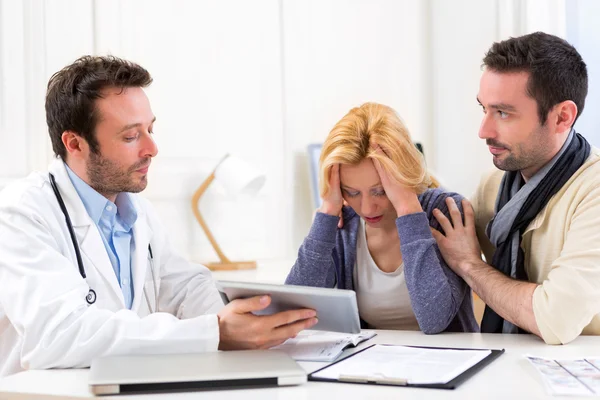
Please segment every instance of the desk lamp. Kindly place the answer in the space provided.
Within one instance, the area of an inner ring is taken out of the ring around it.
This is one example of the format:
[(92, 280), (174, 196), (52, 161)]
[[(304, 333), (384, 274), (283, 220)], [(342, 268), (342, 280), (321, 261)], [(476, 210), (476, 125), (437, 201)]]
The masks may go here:
[(265, 183), (265, 176), (261, 174), (252, 167), (239, 158), (226, 154), (219, 162), (215, 168), (199, 187), (195, 192), (192, 198), (192, 209), (197, 220), (219, 258), (220, 262), (204, 264), (211, 270), (237, 270), (252, 269), (256, 268), (256, 261), (232, 261), (226, 257), (212, 234), (200, 212), (199, 205), (199, 201), (211, 183), (216, 179), (226, 189), (227, 193), (233, 196), (242, 195), (255, 195)]

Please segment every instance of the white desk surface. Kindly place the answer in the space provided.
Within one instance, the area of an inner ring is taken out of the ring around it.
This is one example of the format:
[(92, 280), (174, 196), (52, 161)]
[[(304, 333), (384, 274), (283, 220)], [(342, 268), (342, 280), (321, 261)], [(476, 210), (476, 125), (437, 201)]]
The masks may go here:
[[(233, 399), (256, 400), (308, 400), (325, 398), (346, 400), (367, 398), (386, 399), (495, 399), (529, 399), (556, 398), (547, 395), (540, 379), (536, 372), (522, 356), (527, 353), (540, 356), (569, 358), (588, 356), (600, 356), (600, 337), (582, 336), (566, 346), (549, 346), (533, 335), (472, 334), (464, 333), (449, 333), (427, 336), (419, 332), (395, 331), (379, 331), (378, 336), (360, 345), (358, 349), (375, 343), (457, 347), (507, 349), (503, 355), (454, 390), (429, 389), (337, 383), (309, 382), (300, 386), (293, 387), (175, 393), (147, 395), (113, 396), (104, 398), (141, 400), (152, 399)], [(88, 390), (87, 381), (88, 369), (69, 370), (26, 371), (0, 379), (0, 400), (22, 399), (76, 399), (93, 397)], [(299, 363), (310, 373), (326, 363)], [(351, 349), (345, 355), (357, 350)]]

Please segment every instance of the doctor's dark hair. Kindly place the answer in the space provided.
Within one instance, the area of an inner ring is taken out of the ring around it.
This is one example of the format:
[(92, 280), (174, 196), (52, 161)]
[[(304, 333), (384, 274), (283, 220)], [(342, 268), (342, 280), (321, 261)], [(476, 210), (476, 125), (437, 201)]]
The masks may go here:
[(556, 36), (541, 32), (537, 32), (494, 43), (483, 59), (483, 66), (492, 71), (501, 73), (522, 72), (529, 72), (527, 94), (537, 102), (539, 120), (543, 126), (548, 116), (549, 111), (556, 105), (564, 101), (571, 100), (576, 104), (578, 113), (574, 123), (583, 111), (588, 90), (588, 77), (586, 65), (578, 51), (566, 41)]
[(50, 79), (48, 83), (45, 105), (47, 123), (54, 153), (64, 160), (67, 152), (61, 138), (64, 131), (71, 131), (84, 138), (89, 145), (92, 152), (99, 154), (99, 147), (95, 134), (95, 129), (100, 116), (94, 102), (103, 96), (103, 90), (109, 88), (148, 87), (152, 82), (152, 78), (147, 70), (135, 63), (112, 56), (88, 56), (82, 57), (54, 74)]

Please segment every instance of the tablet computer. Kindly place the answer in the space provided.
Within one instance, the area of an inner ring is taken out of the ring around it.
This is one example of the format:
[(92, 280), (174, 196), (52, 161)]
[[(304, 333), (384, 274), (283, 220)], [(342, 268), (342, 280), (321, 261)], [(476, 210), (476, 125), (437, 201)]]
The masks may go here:
[(356, 334), (360, 332), (360, 323), (355, 291), (348, 290), (308, 287), (307, 286), (281, 285), (245, 282), (217, 281), (216, 286), (225, 304), (236, 299), (264, 295), (271, 295), (271, 304), (265, 309), (255, 313), (257, 315), (269, 315), (277, 312), (305, 308), (313, 309), (317, 312), (318, 323), (310, 329)]

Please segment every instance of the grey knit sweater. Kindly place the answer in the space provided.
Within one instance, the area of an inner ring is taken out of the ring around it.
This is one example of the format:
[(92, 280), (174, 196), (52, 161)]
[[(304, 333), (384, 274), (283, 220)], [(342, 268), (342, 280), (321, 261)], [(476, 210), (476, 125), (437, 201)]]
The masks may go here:
[[(479, 328), (474, 318), (471, 291), (466, 283), (447, 266), (431, 233), (430, 227), (443, 231), (432, 213), (436, 207), (447, 216), (450, 216), (444, 199), (450, 196), (454, 198), (462, 213), (461, 196), (455, 193), (446, 192), (441, 189), (429, 189), (418, 197), (424, 212), (411, 214), (397, 218), (396, 223), (404, 265), (404, 272), (412, 307), (421, 330), (427, 334), (439, 333), (443, 331), (478, 332)], [(344, 225), (342, 229), (337, 229), (338, 217), (318, 212), (309, 233), (299, 250), (297, 260), (286, 280), (286, 284), (346, 289), (353, 289), (353, 270), (355, 265), (358, 227), (361, 218), (349, 207), (343, 207)]]

